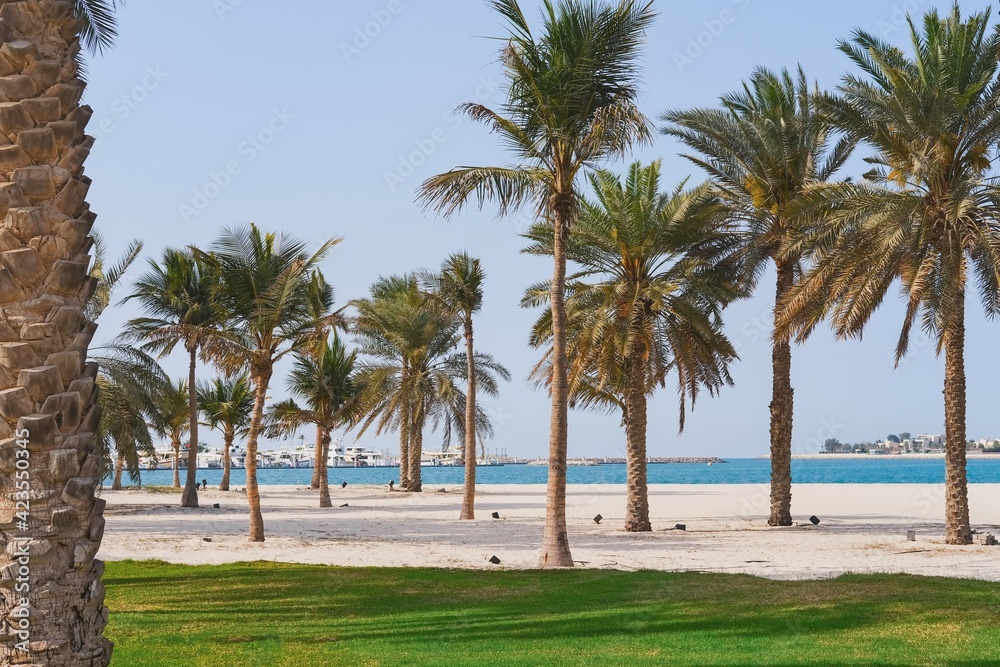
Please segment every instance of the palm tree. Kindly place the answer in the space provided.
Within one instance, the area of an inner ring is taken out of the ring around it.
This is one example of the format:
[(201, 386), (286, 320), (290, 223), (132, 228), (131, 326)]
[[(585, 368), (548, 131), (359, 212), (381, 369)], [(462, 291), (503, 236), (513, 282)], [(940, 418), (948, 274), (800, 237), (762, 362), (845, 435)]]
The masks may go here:
[(211, 254), (194, 248), (196, 256), (209, 267), (217, 281), (216, 299), (220, 309), (230, 315), (225, 330), (205, 341), (205, 356), (231, 375), (247, 372), (254, 387), (254, 406), (247, 438), (246, 475), (250, 515), (248, 541), (263, 542), (265, 538), (256, 468), (258, 442), (268, 390), (275, 364), (293, 351), (314, 328), (308, 305), (308, 293), (312, 273), (320, 262), (341, 239), (332, 239), (322, 244), (314, 255), (306, 254), (306, 244), (285, 234), (262, 233), (256, 224), (225, 230), (213, 245)]
[(98, 281), (93, 296), (86, 306), (85, 312), (88, 319), (95, 323), (112, 302), (114, 294), (120, 285), (125, 274), (138, 258), (143, 248), (142, 240), (134, 239), (128, 243), (124, 252), (115, 264), (107, 266), (107, 248), (103, 236), (98, 231), (94, 231), (90, 233), (93, 241), (93, 261), (89, 274)]
[(232, 445), (237, 437), (243, 437), (248, 433), (254, 401), (254, 397), (248, 376), (244, 374), (234, 378), (217, 378), (209, 384), (200, 386), (197, 391), (197, 396), (199, 407), (206, 417), (208, 427), (222, 430), (224, 440), (223, 473), (219, 487), (220, 491), (228, 491), (230, 483)]
[(439, 273), (426, 276), (432, 295), (438, 299), (446, 309), (456, 314), (461, 322), (466, 345), (467, 377), (465, 420), (465, 471), (464, 492), (460, 520), (475, 520), (476, 454), (477, 435), (476, 422), (477, 406), (476, 397), (474, 333), (473, 316), (481, 310), (483, 302), (483, 287), (485, 276), (480, 260), (472, 257), (465, 251), (451, 255), (445, 259)]
[(957, 5), (946, 16), (929, 11), (920, 30), (910, 21), (913, 56), (861, 30), (839, 48), (861, 69), (863, 76), (845, 75), (838, 98), (830, 97), (824, 107), (836, 127), (874, 150), (864, 182), (816, 188), (810, 208), (830, 213), (830, 224), (802, 240), (802, 245), (815, 251), (813, 266), (793, 294), (788, 295), (785, 322), (798, 339), (804, 338), (825, 317), (829, 317), (839, 338), (860, 338), (868, 321), (898, 278), (908, 307), (896, 349), (897, 362), (908, 352), (910, 331), (918, 318), (924, 331), (937, 340), (937, 352), (945, 354), (946, 486), (946, 539), (949, 544), (971, 543), (966, 467), (965, 315), (969, 273), (973, 272), (988, 316), (1000, 315), (1000, 191), (990, 170), (1000, 141), (1000, 82), (997, 78), (1000, 34), (989, 27), (991, 12), (976, 13), (963, 20)]
[[(173, 488), (180, 488), (179, 463), (183, 437), (190, 427), (188, 408), (189, 402), (189, 394), (187, 385), (182, 379), (175, 382), (169, 381), (154, 395), (155, 411), (151, 416), (151, 421), (150, 425), (159, 437), (168, 438), (173, 452)], [(198, 445), (194, 445), (196, 452)]]
[(97, 435), (97, 445), (102, 458), (102, 480), (112, 469), (114, 473), (112, 490), (122, 489), (122, 475), (127, 472), (132, 482), (140, 482), (139, 456), (155, 456), (149, 425), (157, 413), (157, 398), (168, 379), (155, 360), (141, 351), (119, 343), (97, 348), (97, 355), (91, 360), (99, 366), (97, 403), (101, 410), (100, 425)]
[[(737, 354), (722, 330), (721, 309), (737, 295), (730, 277), (710, 261), (727, 244), (728, 230), (720, 224), (720, 208), (707, 187), (684, 192), (683, 185), (670, 194), (660, 194), (660, 162), (649, 165), (633, 164), (624, 185), (615, 174), (601, 170), (589, 177), (597, 200), (580, 202), (580, 215), (568, 239), (567, 256), (580, 270), (567, 279), (567, 312), (570, 347), (569, 382), (571, 400), (577, 405), (603, 411), (621, 411), (627, 439), (627, 531), (650, 531), (647, 485), (647, 400), (674, 370), (680, 402), (680, 430), (684, 425), (687, 399), (693, 405), (702, 387), (712, 395), (732, 382), (727, 367)], [(544, 359), (536, 368), (535, 378), (548, 385), (551, 380), (552, 315), (548, 310), (540, 317), (531, 340), (534, 347), (549, 346)], [(533, 242), (525, 252), (538, 255), (551, 255), (554, 243), (552, 227), (537, 224), (525, 236)], [(540, 305), (548, 302), (549, 285), (542, 284), (529, 290), (524, 305)]]
[(316, 426), (322, 447), (317, 456), (314, 467), (320, 473), (320, 507), (332, 507), (329, 489), (327, 466), (332, 431), (351, 422), (351, 411), (355, 408), (359, 394), (353, 375), (357, 355), (353, 352), (349, 353), (336, 334), (324, 347), (322, 354), (318, 356), (311, 351), (307, 354), (296, 354), (288, 380), (288, 389), (293, 396), (305, 402), (305, 407), (300, 407), (293, 398), (274, 405), (269, 412), (269, 423), (273, 425), (271, 431), (277, 434), (292, 433), (301, 426), (308, 425)]
[[(363, 386), (362, 410), (369, 418), (361, 430), (362, 435), (375, 417), (378, 421), (376, 433), (380, 434), (390, 429), (398, 428), (400, 439), (400, 489), (417, 490), (411, 475), (411, 443), (415, 437), (411, 386), (416, 364), (429, 346), (449, 348), (455, 344), (454, 335), (457, 325), (452, 316), (443, 311), (422, 292), (415, 275), (384, 277), (371, 286), (369, 298), (355, 300), (351, 304), (358, 312), (351, 325), (359, 339), (361, 352), (381, 361), (376, 365), (367, 364), (359, 372), (359, 383)], [(415, 458), (418, 478), (420, 460), (418, 451)]]
[[(147, 422), (154, 409), (151, 398), (167, 379), (155, 361), (140, 351), (119, 343), (99, 348), (97, 357), (91, 359), (99, 367), (97, 402), (101, 412), (96, 442), (101, 458), (101, 479), (106, 478), (108, 472), (114, 470), (112, 490), (121, 490), (123, 473), (127, 472), (133, 482), (139, 482), (139, 456), (153, 454), (153, 445)], [(140, 240), (132, 240), (116, 263), (108, 266), (106, 245), (100, 233), (92, 232), (93, 245), (93, 261), (89, 274), (98, 281), (94, 294), (85, 309), (87, 319), (96, 323), (111, 304), (114, 296), (125, 274), (139, 256), (143, 246)]]
[[(27, 531), (14, 527), (0, 528), (0, 537), (6, 545), (32, 539), (31, 591), (47, 588), (60, 594), (31, 596), (32, 643), (45, 646), (45, 661), (67, 667), (101, 667), (110, 661), (112, 645), (102, 634), (108, 619), (100, 580), (104, 565), (95, 559), (103, 532), (103, 502), (95, 499), (101, 461), (95, 438), (100, 412), (94, 407), (96, 368), (85, 363), (95, 327), (86, 317), (86, 306), (98, 283), (88, 272), (91, 229), (96, 218), (85, 201), (90, 182), (82, 167), (94, 143), (83, 131), (92, 112), (80, 103), (85, 87), (80, 44), (94, 52), (112, 45), (115, 37), (116, 0), (54, 0), (11, 5), (3, 25), (3, 39), (8, 61), (5, 81), (16, 89), (5, 109), (3, 164), (5, 175), (0, 219), (6, 218), (4, 267), (0, 271), (0, 303), (7, 314), (2, 325), (4, 372), (0, 374), (0, 390), (14, 390), (10, 396), (24, 412), (13, 425), (1, 424), (2, 438), (13, 438), (15, 430), (29, 430), (33, 442), (46, 443), (45, 467), (35, 461), (30, 482), (31, 520)], [(34, 660), (11, 641), (0, 644), (0, 664), (15, 664)], [(18, 595), (0, 597), (0, 616), (7, 619), (21, 603)], [(9, 498), (17, 492), (14, 476), (2, 478), (0, 493)], [(0, 567), (9, 569), (17, 554), (9, 547), (0, 556)]]
[[(444, 444), (448, 445), (453, 429), (465, 439), (467, 398), (456, 383), (467, 379), (468, 355), (453, 351), (459, 339), (457, 332), (460, 325), (454, 313), (441, 307), (440, 301), (421, 289), (417, 276), (412, 274), (381, 279), (372, 286), (369, 298), (352, 302), (358, 313), (353, 322), (353, 330), (358, 337), (360, 351), (370, 358), (359, 364), (358, 381), (362, 388), (358, 421), (361, 435), (374, 424), (378, 434), (397, 427), (400, 433), (400, 489), (419, 493), (422, 487), (420, 466), (424, 427), (443, 428)], [(489, 355), (474, 354), (475, 386), (488, 395), (498, 394), (497, 378), (509, 379), (509, 372)], [(489, 418), (477, 407), (476, 426), (479, 436), (486, 437), (492, 433)]]
[(518, 163), (508, 167), (462, 167), (427, 180), (420, 190), (420, 200), (448, 216), (460, 211), (470, 198), (476, 198), (481, 208), (487, 201), (498, 203), (501, 216), (529, 202), (556, 229), (550, 301), (553, 314), (553, 382), (546, 520), (540, 566), (573, 566), (565, 518), (568, 399), (564, 291), (566, 269), (565, 240), (577, 215), (577, 176), (607, 159), (621, 156), (650, 137), (650, 121), (636, 108), (639, 51), (645, 31), (655, 18), (651, 2), (624, 0), (615, 3), (543, 0), (543, 28), (536, 38), (516, 0), (491, 0), (490, 5), (507, 21), (510, 34), (500, 58), (508, 78), (507, 100), (499, 113), (476, 103), (461, 107), (471, 118), (487, 125), (513, 153)]
[(120, 385), (112, 384), (100, 376), (97, 383), (99, 389), (98, 402), (102, 410), (102, 420), (108, 423), (102, 427), (98, 436), (103, 460), (101, 471), (105, 476), (113, 470), (112, 490), (119, 491), (123, 489), (123, 476), (126, 472), (130, 480), (135, 484), (141, 481), (139, 456), (154, 456), (154, 446), (147, 423), (141, 414), (136, 413), (129, 405), (127, 391)]
[[(665, 134), (675, 137), (696, 153), (685, 156), (708, 173), (730, 221), (737, 226), (738, 249), (732, 256), (734, 274), (745, 277), (748, 291), (755, 288), (766, 267), (773, 263), (777, 272), (776, 305), (791, 290), (802, 270), (805, 252), (792, 246), (793, 239), (816, 224), (817, 218), (796, 214), (810, 188), (831, 178), (850, 155), (853, 142), (845, 137), (834, 144), (830, 127), (818, 110), (821, 94), (811, 89), (801, 68), (795, 77), (787, 71), (777, 74), (758, 68), (742, 90), (721, 97), (722, 109), (701, 109), (665, 113)], [(793, 426), (793, 389), (791, 383), (791, 345), (786, 337), (775, 335), (772, 351), (773, 384), (770, 408), (771, 498), (769, 526), (791, 526), (791, 450)]]
[[(146, 316), (130, 320), (126, 325), (125, 338), (143, 342), (143, 350), (157, 353), (161, 358), (171, 353), (177, 344), (182, 344), (189, 357), (188, 387), (197, 387), (196, 372), (199, 351), (207, 338), (213, 335), (221, 323), (222, 316), (214, 301), (215, 278), (190, 250), (167, 249), (159, 263), (149, 259), (148, 271), (138, 279), (132, 293), (124, 301), (137, 300)], [(181, 501), (181, 507), (198, 508), (197, 483), (198, 425), (198, 409), (196, 392), (192, 390), (189, 394), (188, 418), (189, 422), (188, 431), (190, 440), (186, 481)]]
[[(303, 348), (319, 363), (326, 351), (330, 335), (335, 327), (345, 327), (345, 321), (341, 310), (333, 311), (334, 300), (334, 288), (328, 284), (320, 271), (313, 271), (307, 293), (308, 316), (314, 321), (312, 333), (307, 334)], [(324, 446), (322, 432), (317, 428), (314, 459), (319, 462)], [(313, 469), (311, 488), (320, 490), (322, 474), (317, 463)]]

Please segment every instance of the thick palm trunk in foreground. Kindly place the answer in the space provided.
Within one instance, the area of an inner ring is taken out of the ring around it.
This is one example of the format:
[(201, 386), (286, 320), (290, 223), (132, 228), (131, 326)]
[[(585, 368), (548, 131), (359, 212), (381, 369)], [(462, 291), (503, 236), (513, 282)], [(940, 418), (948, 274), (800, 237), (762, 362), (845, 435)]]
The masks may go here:
[(629, 532), (647, 532), (652, 530), (649, 515), (646, 439), (647, 421), (647, 400), (641, 359), (632, 361), (629, 372), (630, 376), (628, 394), (626, 400), (625, 421), (627, 441), (627, 489), (625, 530)]
[[(100, 479), (100, 461), (93, 447), (100, 414), (95, 404), (97, 365), (86, 363), (88, 347), (97, 327), (86, 320), (83, 310), (98, 282), (87, 275), (92, 241), (88, 236), (96, 217), (84, 201), (91, 183), (81, 168), (95, 141), (83, 133), (93, 111), (79, 104), (85, 85), (78, 75), (79, 32), (83, 23), (74, 17), (74, 3), (66, 0), (2, 2), (0, 66), (0, 173), (0, 220), (4, 220), (0, 292), (0, 542), (0, 566), (5, 578), (5, 590), (0, 599), (4, 640), (0, 645), (0, 664), (104, 667), (110, 661), (111, 645), (102, 635), (107, 619), (102, 582), (103, 564), (95, 558), (104, 532), (104, 500), (94, 498)], [(15, 594), (13, 577), (26, 587)]]
[(332, 507), (332, 501), (330, 496), (327, 463), (327, 459), (331, 438), (329, 432), (323, 432), (321, 439), (320, 457), (316, 460), (315, 470), (319, 477), (319, 489), (320, 495), (319, 506), (322, 508), (328, 508)]
[(569, 545), (566, 518), (566, 489), (568, 424), (566, 332), (566, 320), (564, 290), (566, 271), (566, 239), (569, 229), (570, 210), (573, 204), (571, 196), (555, 202), (554, 271), (550, 294), (553, 338), (550, 434), (548, 480), (546, 502), (546, 514), (542, 550), (539, 562), (539, 567), (573, 567), (573, 562)]
[(222, 491), (229, 491), (230, 487), (231, 459), (231, 452), (234, 435), (226, 433), (224, 444), (223, 473), (219, 488)]
[(248, 437), (245, 469), (246, 475), (246, 493), (250, 512), (248, 542), (265, 542), (264, 526), (260, 502), (259, 487), (257, 477), (257, 463), (258, 441), (271, 371), (267, 371), (254, 377), (255, 385), (255, 400)]
[(465, 427), (466, 431), (465, 446), (465, 485), (460, 520), (475, 520), (475, 497), (477, 458), (476, 453), (476, 389), (474, 348), (472, 323), (467, 321), (465, 327), (465, 333), (467, 352), (467, 365), (468, 387), (466, 402)]
[[(770, 405), (771, 475), (770, 517), (768, 522), (770, 526), (792, 526), (791, 507), (791, 456), (793, 425), (793, 389), (791, 385), (791, 343), (787, 340), (774, 339), (772, 352), (773, 384), (772, 401)], [(794, 268), (789, 262), (778, 262), (776, 304), (781, 303), (784, 297), (794, 284)], [(776, 331), (778, 314), (776, 306), (775, 315)]]
[(946, 543), (954, 545), (972, 544), (966, 468), (966, 382), (964, 352), (965, 336), (964, 311), (964, 293), (956, 300), (961, 303), (956, 321), (945, 334), (945, 385), (944, 389), (946, 428), (946, 479), (945, 490), (946, 512)]
[(188, 382), (190, 446), (188, 454), (188, 463), (185, 487), (182, 494), (181, 507), (188, 508), (198, 508), (197, 482), (198, 462), (198, 412), (197, 397), (195, 389), (196, 385), (196, 378), (197, 348), (189, 350), (189, 378)]

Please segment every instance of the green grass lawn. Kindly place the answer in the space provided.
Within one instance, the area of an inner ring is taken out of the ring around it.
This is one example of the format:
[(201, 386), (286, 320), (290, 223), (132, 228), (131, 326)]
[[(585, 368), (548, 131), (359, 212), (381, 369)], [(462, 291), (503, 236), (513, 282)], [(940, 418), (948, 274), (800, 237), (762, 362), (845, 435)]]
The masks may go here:
[(482, 572), (415, 569), (352, 569), (260, 563), (205, 567), (174, 566), (161, 563), (110, 562), (105, 577), (111, 620), (106, 634), (115, 642), (113, 667), (309, 667), (381, 665), (408, 666), (603, 665), (1000, 665), (1000, 584), (903, 576), (850, 576), (819, 582), (777, 582), (732, 575), (564, 571)]

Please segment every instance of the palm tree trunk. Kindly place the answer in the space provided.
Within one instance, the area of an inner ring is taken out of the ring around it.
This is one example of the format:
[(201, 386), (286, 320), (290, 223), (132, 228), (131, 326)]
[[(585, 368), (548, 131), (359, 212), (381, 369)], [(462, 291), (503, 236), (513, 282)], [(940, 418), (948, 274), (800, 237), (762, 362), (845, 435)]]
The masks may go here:
[(422, 452), (422, 441), (424, 421), (423, 413), (423, 409), (421, 408), (412, 426), (410, 443), (409, 448), (409, 486), (407, 491), (417, 493), (422, 492), (421, 466)]
[(118, 491), (122, 490), (122, 480), (124, 465), (124, 456), (119, 452), (116, 457), (115, 472), (114, 478), (112, 486), (112, 490)]
[(321, 482), (320, 459), (323, 458), (324, 462), (324, 471), (326, 458), (323, 453), (324, 449), (323, 441), (324, 433), (322, 427), (317, 425), (316, 434), (315, 454), (312, 479), (310, 489), (319, 489)]
[(566, 345), (566, 318), (564, 296), (566, 269), (566, 242), (572, 216), (573, 194), (569, 193), (553, 202), (555, 215), (554, 270), (550, 296), (553, 338), (550, 434), (548, 480), (546, 503), (546, 514), (542, 550), (539, 563), (540, 567), (573, 567), (573, 562), (569, 546), (566, 518), (566, 486), (568, 430), (568, 391)]
[(258, 440), (262, 421), (269, 381), (272, 373), (271, 368), (255, 373), (255, 399), (247, 443), (246, 470), (246, 491), (250, 512), (248, 542), (265, 542), (264, 525), (261, 509), (259, 487), (257, 477), (257, 464)]
[(179, 464), (180, 456), (180, 443), (179, 438), (175, 437), (172, 440), (172, 447), (174, 455), (173, 458), (173, 488), (180, 488)]
[(966, 381), (964, 351), (965, 339), (964, 290), (958, 299), (959, 304), (955, 320), (945, 331), (945, 385), (944, 389), (946, 428), (946, 483), (945, 487), (946, 509), (946, 544), (963, 545), (972, 543), (966, 469)]
[[(794, 391), (791, 385), (791, 341), (775, 339), (772, 350), (773, 384), (772, 401), (770, 405), (771, 471), (771, 511), (768, 525), (773, 526), (792, 526), (791, 507), (791, 450), (792, 444)], [(776, 331), (778, 317), (777, 306), (794, 284), (794, 264), (780, 260), (777, 264), (777, 281), (775, 319)]]
[(472, 315), (467, 315), (465, 325), (465, 333), (467, 352), (467, 379), (468, 385), (466, 399), (465, 432), (465, 485), (460, 520), (475, 520), (475, 512), (476, 470), (477, 466), (476, 447), (476, 387)]
[(647, 476), (647, 398), (645, 388), (645, 375), (641, 355), (634, 355), (629, 365), (629, 386), (625, 406), (625, 420), (627, 443), (627, 497), (625, 530), (629, 532), (648, 532), (652, 530), (649, 515)]
[(231, 457), (231, 452), (232, 444), (235, 436), (234, 432), (226, 431), (224, 441), (224, 447), (223, 470), (222, 479), (220, 483), (220, 491), (229, 491), (230, 487)]
[(332, 501), (330, 496), (327, 464), (327, 460), (331, 439), (329, 431), (319, 428), (322, 434), (320, 452), (321, 456), (317, 461), (315, 468), (319, 475), (319, 487), (320, 495), (319, 506), (322, 508), (328, 508), (332, 507)]
[(402, 400), (400, 408), (400, 457), (399, 461), (400, 471), (400, 490), (407, 491), (410, 485), (410, 476), (409, 472), (410, 468), (409, 452), (410, 444), (410, 422), (409, 405), (408, 401)]
[[(15, 595), (11, 587), (0, 598), (0, 618), (13, 621), (15, 610), (30, 610), (32, 653), (23, 653), (15, 645), (21, 638), (0, 642), (0, 665), (42, 663), (64, 667), (104, 667), (111, 659), (112, 644), (102, 636), (109, 610), (104, 606), (103, 563), (95, 558), (103, 536), (105, 500), (95, 498), (101, 467), (93, 442), (101, 411), (94, 405), (96, 368), (85, 361), (97, 326), (86, 319), (84, 308), (98, 284), (88, 273), (91, 229), (96, 217), (85, 200), (90, 183), (82, 167), (95, 142), (83, 132), (93, 111), (79, 104), (86, 87), (77, 70), (80, 26), (72, 0), (4, 4), (4, 20), (0, 32), (8, 56), (4, 80), (19, 91), (6, 106), (4, 128), (5, 174), (0, 215), (6, 237), (0, 296), (4, 312), (0, 390), (17, 390), (21, 404), (32, 408), (14, 423), (0, 422), (0, 439), (13, 438), (0, 461), (0, 543), (0, 569), (16, 572), (19, 547), (30, 544), (30, 593)], [(19, 500), (14, 452), (19, 439), (30, 454), (30, 513), (27, 530), (16, 527), (12, 515)]]
[(196, 388), (197, 345), (189, 350), (189, 376), (188, 383), (190, 448), (188, 454), (188, 464), (185, 488), (182, 494), (181, 507), (188, 508), (195, 508), (199, 507), (197, 490), (198, 454), (199, 443), (198, 438), (198, 410)]

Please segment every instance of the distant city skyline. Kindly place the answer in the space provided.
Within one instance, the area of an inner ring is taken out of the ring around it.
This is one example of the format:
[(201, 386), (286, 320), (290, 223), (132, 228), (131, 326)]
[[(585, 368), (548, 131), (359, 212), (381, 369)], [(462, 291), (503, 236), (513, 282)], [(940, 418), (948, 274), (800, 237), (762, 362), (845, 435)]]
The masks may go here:
[[(420, 5), (404, 0), (317, 3), (291, 0), (280, 9), (238, 0), (202, 0), (178, 4), (130, 3), (119, 12), (121, 37), (115, 50), (90, 60), (87, 102), (95, 109), (89, 130), (98, 139), (86, 171), (94, 182), (89, 198), (113, 257), (133, 236), (144, 239), (146, 257), (158, 257), (168, 245), (209, 245), (222, 227), (253, 221), (268, 230), (282, 230), (318, 245), (323, 237), (345, 236), (323, 267), (342, 304), (361, 296), (378, 276), (437, 266), (448, 253), (464, 248), (482, 259), (487, 272), (486, 305), (477, 325), (477, 344), (510, 368), (514, 378), (486, 408), (496, 420), (497, 437), (486, 446), (524, 457), (545, 455), (548, 440), (549, 400), (525, 380), (537, 356), (526, 343), (536, 312), (517, 307), (524, 287), (550, 276), (547, 261), (520, 255), (529, 212), (496, 221), (493, 210), (469, 211), (445, 223), (414, 204), (414, 191), (425, 178), (461, 164), (503, 164), (509, 160), (492, 135), (453, 113), (467, 99), (498, 107), (503, 101), (497, 54), (502, 21), (481, 1)], [(835, 47), (858, 26), (905, 48), (904, 10), (946, 9), (952, 2), (761, 3), (750, 0), (712, 0), (682, 7), (659, 1), (660, 15), (643, 56), (647, 75), (640, 106), (654, 121), (664, 110), (716, 105), (719, 96), (740, 86), (758, 64), (774, 69), (800, 65), (820, 86), (831, 89), (852, 65)], [(826, 328), (792, 352), (796, 407), (793, 449), (801, 453), (830, 438), (856, 442), (897, 423), (916, 433), (943, 432), (943, 365), (927, 337), (917, 336), (910, 356), (895, 370), (891, 359), (904, 309), (891, 297), (873, 319), (863, 342), (837, 343)], [(737, 385), (715, 398), (701, 396), (683, 435), (678, 437), (676, 396), (668, 385), (650, 404), (649, 456), (757, 456), (767, 454), (772, 278), (766, 275), (755, 298), (733, 305), (726, 313), (727, 330), (743, 359), (731, 368)], [(972, 440), (1000, 434), (1000, 418), (993, 404), (1000, 357), (993, 352), (1000, 325), (986, 320), (975, 296), (970, 295), (968, 333), (968, 434)], [(570, 417), (570, 457), (624, 455), (624, 435), (618, 418), (573, 411)], [(660, 135), (633, 158), (664, 161), (664, 186), (670, 188), (687, 177), (698, 184), (705, 177), (678, 155), (678, 144)], [(94, 344), (109, 340), (136, 311), (131, 305), (108, 311)], [(361, 444), (377, 449), (396, 448), (396, 437), (362, 437)], [(271, 394), (277, 399), (284, 394), (283, 369), (278, 369)], [(861, 174), (864, 147), (842, 175)], [(178, 354), (164, 363), (173, 376), (185, 372)], [(963, 12), (982, 10), (992, 2), (963, 2)], [(537, 2), (525, 2), (530, 20), (538, 19)], [(216, 445), (219, 435), (204, 429), (201, 439)], [(428, 433), (425, 446), (436, 449), (440, 439)], [(629, 161), (609, 165), (621, 172)]]

